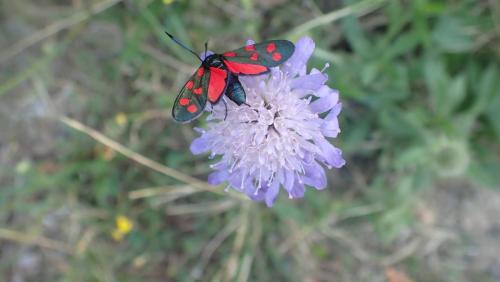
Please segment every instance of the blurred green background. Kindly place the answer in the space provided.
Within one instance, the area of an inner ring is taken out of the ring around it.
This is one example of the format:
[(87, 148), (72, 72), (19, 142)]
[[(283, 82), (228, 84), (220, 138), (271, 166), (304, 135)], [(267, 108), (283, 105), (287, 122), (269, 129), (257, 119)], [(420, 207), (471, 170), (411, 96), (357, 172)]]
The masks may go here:
[[(500, 2), (494, 0), (416, 1), (295, 0), (188, 1), (148, 0), (0, 0), (0, 281), (381, 281), (398, 282), (421, 281), (500, 281)], [(187, 125), (174, 124), (169, 114), (177, 91), (200, 62), (167, 39), (162, 31), (168, 30), (199, 52), (207, 39), (211, 50), (220, 52), (241, 46), (248, 37), (257, 40), (277, 38), (296, 40), (306, 34), (314, 39), (317, 47), (309, 66), (321, 68), (328, 61), (329, 86), (339, 89), (344, 107), (341, 116), (341, 135), (332, 142), (343, 150), (348, 164), (342, 169), (328, 172), (329, 188), (323, 191), (307, 190), (304, 200), (289, 200), (282, 194), (271, 210), (263, 204), (241, 200), (236, 193), (222, 193), (224, 186), (209, 190), (205, 182), (210, 162), (206, 156), (192, 156), (188, 145), (197, 135), (192, 127), (203, 126), (203, 119)]]

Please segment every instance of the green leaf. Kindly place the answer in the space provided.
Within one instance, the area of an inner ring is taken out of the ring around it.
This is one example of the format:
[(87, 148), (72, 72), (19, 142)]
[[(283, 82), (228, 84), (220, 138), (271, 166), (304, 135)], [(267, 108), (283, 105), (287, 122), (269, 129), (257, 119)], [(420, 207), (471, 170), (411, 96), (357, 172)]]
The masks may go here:
[(500, 108), (500, 94), (499, 96), (500, 83), (498, 80), (498, 70), (496, 66), (490, 65), (486, 70), (481, 73), (477, 86), (473, 88), (474, 98), (472, 105), (460, 118), (461, 119), (461, 124), (468, 126), (464, 128), (467, 133), (472, 129), (472, 127), (478, 116), (485, 113), (488, 120), (492, 127), (494, 133), (497, 138), (500, 139), (500, 113), (498, 109)]
[[(485, 111), (490, 114), (498, 115), (499, 111), (500, 97), (500, 89), (499, 74), (498, 67), (494, 65), (490, 65), (483, 73), (477, 89), (477, 98), (476, 102), (474, 106), (474, 110), (479, 113)], [(496, 123), (500, 122), (497, 118)]]
[(446, 92), (446, 103), (442, 106), (446, 107), (445, 112), (449, 113), (457, 109), (458, 105), (462, 102), (465, 96), (466, 92), (466, 80), (465, 76), (461, 75), (450, 81)]
[(411, 119), (411, 115), (405, 114), (402, 110), (395, 108), (387, 109), (379, 113), (379, 116), (378, 116), (381, 127), (386, 130), (385, 134), (389, 134), (389, 136), (398, 137), (412, 138), (413, 140), (421, 137), (421, 129), (418, 124), (414, 123), (416, 121)]
[[(341, 24), (342, 30), (345, 36), (349, 43), (355, 51), (355, 52), (364, 57), (368, 57), (373, 54), (373, 50), (371, 48), (371, 44), (367, 39), (357, 19), (353, 16), (349, 16), (341, 20)], [(350, 1), (346, 1), (349, 3)]]
[(420, 42), (418, 35), (413, 33), (407, 33), (399, 36), (396, 40), (390, 44), (384, 52), (384, 59), (388, 61), (394, 58), (402, 55), (411, 53), (413, 49), (415, 49)]
[(439, 115), (443, 117), (450, 116), (453, 111), (456, 110), (465, 97), (466, 91), (466, 79), (464, 75), (460, 75), (455, 78), (451, 78), (447, 72), (444, 63), (440, 60), (433, 57), (427, 59), (424, 68), (424, 75), (426, 84), (430, 94), (430, 98), (433, 109)]
[(432, 33), (432, 37), (437, 46), (443, 50), (449, 52), (456, 53), (460, 53), (464, 52), (471, 51), (474, 46), (474, 39), (470, 32), (469, 33), (470, 28), (464, 21), (463, 19), (456, 17), (442, 17), (438, 22)]

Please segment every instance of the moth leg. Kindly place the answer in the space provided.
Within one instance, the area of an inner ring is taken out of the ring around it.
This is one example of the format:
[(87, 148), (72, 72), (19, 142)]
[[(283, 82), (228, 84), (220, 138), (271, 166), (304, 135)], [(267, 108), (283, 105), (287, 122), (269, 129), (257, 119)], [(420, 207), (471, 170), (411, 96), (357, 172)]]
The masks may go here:
[(210, 104), (210, 114), (213, 115), (214, 111), (214, 105), (212, 104)]
[(226, 120), (228, 111), (227, 106), (227, 104), (224, 98), (222, 98), (222, 103), (223, 101), (225, 107), (225, 111), (224, 122)]

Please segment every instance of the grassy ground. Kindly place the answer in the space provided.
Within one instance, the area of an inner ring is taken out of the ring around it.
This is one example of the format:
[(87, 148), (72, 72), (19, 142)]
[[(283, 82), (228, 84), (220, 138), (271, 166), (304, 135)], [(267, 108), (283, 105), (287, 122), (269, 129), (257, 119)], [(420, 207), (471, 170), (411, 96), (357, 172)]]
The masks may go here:
[[(261, 0), (222, 1), (75, 0), (5, 1), (0, 3), (0, 281), (448, 281), (500, 281), (500, 174), (500, 4), (496, 1), (390, 1), (385, 0), (345, 1), (307, 0), (303, 1)], [(162, 32), (167, 29), (198, 51), (208, 39), (211, 50), (222, 51), (241, 46), (245, 39), (287, 38), (293, 41), (306, 34), (315, 39), (317, 48), (309, 67), (321, 67), (329, 61), (330, 86), (340, 90), (344, 108), (341, 117), (342, 134), (334, 143), (345, 152), (347, 167), (328, 173), (329, 188), (320, 192), (308, 190), (303, 200), (289, 201), (283, 194), (272, 209), (240, 199), (236, 193), (221, 193), (223, 187), (210, 188), (205, 182), (210, 162), (205, 156), (195, 157), (189, 153), (189, 143), (196, 135), (192, 127), (204, 125), (202, 120), (183, 126), (172, 121), (169, 113), (178, 90), (197, 64), (194, 58), (176, 46)]]

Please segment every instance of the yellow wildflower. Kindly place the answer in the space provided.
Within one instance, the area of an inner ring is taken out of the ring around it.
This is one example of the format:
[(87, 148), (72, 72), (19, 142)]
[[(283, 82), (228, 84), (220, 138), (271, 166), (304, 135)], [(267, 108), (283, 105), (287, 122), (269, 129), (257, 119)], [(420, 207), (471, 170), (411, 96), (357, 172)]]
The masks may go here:
[(123, 126), (127, 123), (128, 119), (126, 115), (125, 114), (121, 112), (116, 115), (114, 119), (115, 119), (115, 121), (119, 126)]
[(111, 236), (117, 241), (121, 241), (125, 235), (129, 233), (133, 228), (133, 223), (130, 219), (125, 216), (121, 215), (120, 215), (116, 217), (115, 222), (115, 229), (112, 231)]

